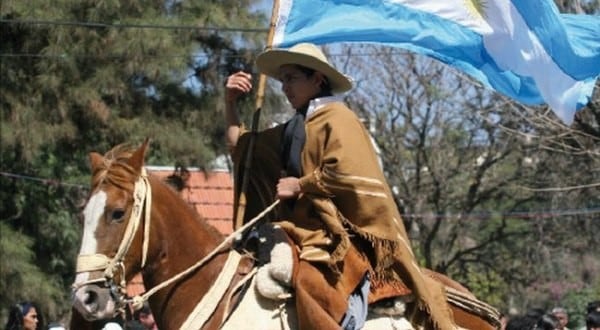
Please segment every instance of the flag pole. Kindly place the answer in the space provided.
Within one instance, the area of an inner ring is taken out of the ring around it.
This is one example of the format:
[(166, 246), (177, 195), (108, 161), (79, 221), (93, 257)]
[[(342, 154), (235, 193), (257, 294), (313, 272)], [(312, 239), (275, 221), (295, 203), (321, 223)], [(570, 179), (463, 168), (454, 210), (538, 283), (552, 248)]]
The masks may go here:
[[(264, 101), (264, 97), (266, 84), (266, 75), (261, 73), (259, 77), (258, 85), (255, 104), (255, 109), (253, 116), (251, 130), (251, 135), (248, 146), (248, 150), (244, 162), (244, 166), (242, 180), (242, 184), (238, 196), (238, 201), (234, 216), (234, 228), (240, 228), (243, 224), (245, 213), (247, 200), (246, 199), (246, 194), (249, 182), (249, 178), (255, 146), (256, 137), (258, 130), (260, 115)], [(267, 50), (272, 48), (273, 41), (277, 19), (277, 14), (279, 10), (279, 0), (273, 0), (273, 4), (266, 45), (265, 49)]]

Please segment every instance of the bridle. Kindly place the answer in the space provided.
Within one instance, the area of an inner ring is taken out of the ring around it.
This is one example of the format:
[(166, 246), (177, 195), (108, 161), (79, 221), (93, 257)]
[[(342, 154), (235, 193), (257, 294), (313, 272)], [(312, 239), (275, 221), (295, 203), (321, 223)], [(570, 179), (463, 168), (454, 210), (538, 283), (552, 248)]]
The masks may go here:
[[(101, 283), (110, 290), (111, 295), (115, 301), (119, 310), (124, 310), (128, 302), (126, 288), (126, 272), (124, 260), (129, 250), (136, 232), (140, 225), (142, 213), (144, 216), (144, 234), (143, 239), (141, 269), (145, 266), (148, 250), (150, 226), (151, 202), (151, 188), (146, 171), (143, 167), (142, 172), (135, 183), (133, 196), (134, 200), (130, 217), (125, 232), (115, 256), (111, 258), (104, 254), (82, 254), (78, 255), (77, 260), (76, 273), (80, 273), (98, 271), (103, 271), (103, 276), (83, 282), (79, 284), (73, 285), (73, 292), (83, 286), (95, 283)], [(115, 283), (115, 278), (118, 274), (121, 277), (119, 283)]]
[[(73, 286), (73, 291), (90, 284), (101, 283), (108, 288), (119, 312), (124, 314), (128, 303), (131, 303), (134, 310), (141, 308), (143, 303), (153, 294), (160, 290), (185, 277), (204, 265), (216, 255), (225, 249), (239, 236), (254, 225), (280, 203), (278, 199), (252, 219), (232, 233), (207, 255), (199, 261), (165, 281), (150, 289), (141, 296), (135, 296), (129, 300), (126, 289), (126, 272), (124, 260), (140, 224), (142, 212), (144, 216), (144, 229), (141, 268), (145, 267), (148, 251), (152, 192), (146, 170), (142, 167), (142, 171), (134, 186), (134, 201), (130, 218), (123, 237), (116, 254), (111, 258), (103, 254), (96, 254), (78, 255), (76, 272), (80, 273), (96, 271), (103, 271), (103, 277), (89, 280)], [(210, 295), (209, 299), (202, 299), (195, 310), (199, 309), (198, 313), (192, 314), (186, 319), (194, 324), (203, 324), (210, 315), (206, 312), (216, 309), (215, 298), (223, 294), (225, 286), (221, 285), (218, 292)], [(223, 277), (221, 272), (217, 282), (228, 282), (234, 275), (241, 256), (231, 248), (225, 268), (229, 274)], [(120, 275), (120, 283), (115, 283), (115, 275)]]

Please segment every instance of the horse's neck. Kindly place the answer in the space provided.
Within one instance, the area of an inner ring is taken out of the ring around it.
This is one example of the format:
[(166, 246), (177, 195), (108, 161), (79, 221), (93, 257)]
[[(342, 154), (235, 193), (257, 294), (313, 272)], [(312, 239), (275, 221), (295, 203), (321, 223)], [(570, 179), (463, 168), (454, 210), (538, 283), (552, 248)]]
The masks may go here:
[[(222, 235), (199, 218), (198, 214), (182, 199), (171, 190), (156, 184), (153, 188), (153, 201), (151, 227), (151, 249), (149, 253), (149, 263), (143, 270), (144, 282), (147, 290), (164, 282), (193, 266), (213, 251), (223, 239)], [(158, 322), (168, 329), (175, 328), (181, 324), (183, 316), (187, 316), (209, 289), (220, 271), (226, 258), (226, 254), (221, 254), (196, 270), (190, 275), (177, 280), (174, 284), (160, 290), (150, 298)]]

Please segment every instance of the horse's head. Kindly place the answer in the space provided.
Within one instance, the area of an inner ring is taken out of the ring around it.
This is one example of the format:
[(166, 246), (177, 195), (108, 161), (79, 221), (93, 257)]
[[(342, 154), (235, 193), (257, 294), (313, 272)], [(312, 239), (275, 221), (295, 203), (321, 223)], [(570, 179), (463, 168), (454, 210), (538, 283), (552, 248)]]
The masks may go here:
[(117, 146), (103, 156), (94, 152), (90, 154), (92, 176), (91, 193), (83, 212), (84, 221), (82, 242), (77, 262), (77, 274), (73, 288), (73, 305), (87, 321), (112, 317), (125, 305), (124, 297), (126, 274), (131, 275), (133, 270), (139, 270), (146, 252), (141, 249), (129, 249), (139, 228), (144, 222), (148, 224), (149, 220), (140, 219), (144, 215), (149, 216), (150, 210), (145, 208), (149, 203), (150, 187), (143, 168), (146, 149), (148, 144), (147, 139), (142, 146), (134, 151), (123, 146)]

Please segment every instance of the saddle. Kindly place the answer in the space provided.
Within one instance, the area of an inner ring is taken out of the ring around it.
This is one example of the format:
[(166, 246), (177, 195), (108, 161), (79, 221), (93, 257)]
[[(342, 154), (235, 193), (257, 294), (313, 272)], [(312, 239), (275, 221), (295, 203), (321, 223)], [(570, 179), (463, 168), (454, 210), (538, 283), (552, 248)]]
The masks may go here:
[[(298, 249), (282, 229), (271, 225), (263, 225), (258, 229), (255, 240), (251, 245), (256, 259), (255, 264), (258, 268), (256, 278), (256, 285), (260, 294), (267, 298), (278, 300), (295, 297), (300, 329), (330, 329), (339, 328), (339, 323), (347, 309), (348, 298), (364, 277), (366, 272), (371, 271), (369, 261), (354, 247), (350, 248), (341, 265), (341, 275), (335, 275), (329, 269), (300, 259)], [(459, 283), (442, 274), (423, 268), (424, 274), (444, 285), (448, 301), (455, 315), (460, 314), (462, 319), (476, 318), (484, 320), (492, 325), (499, 326), (499, 314), (494, 308), (479, 300), (467, 289)], [(379, 315), (397, 316), (405, 314), (406, 306), (415, 300), (412, 292), (403, 282), (392, 282), (372, 283), (368, 299), (369, 311)]]
[[(269, 225), (260, 226), (246, 241), (245, 247), (253, 250), (256, 257), (256, 264), (258, 268), (256, 276), (256, 286), (260, 294), (267, 298), (276, 300), (290, 298), (293, 294), (296, 304), (300, 329), (326, 329), (337, 328), (340, 321), (348, 309), (348, 298), (365, 276), (370, 270), (369, 262), (354, 248), (350, 249), (340, 266), (341, 274), (335, 274), (326, 267), (299, 259), (299, 250), (281, 227)], [(405, 285), (377, 285), (372, 287), (369, 296), (369, 304), (375, 307), (374, 311), (386, 315), (396, 315), (404, 313), (404, 302), (412, 301), (412, 295)], [(401, 297), (402, 304), (385, 300), (394, 297)]]

